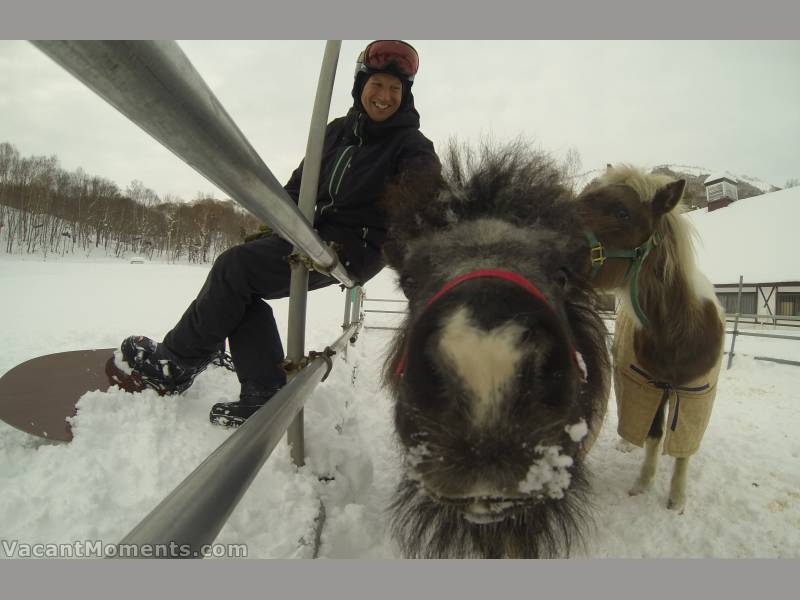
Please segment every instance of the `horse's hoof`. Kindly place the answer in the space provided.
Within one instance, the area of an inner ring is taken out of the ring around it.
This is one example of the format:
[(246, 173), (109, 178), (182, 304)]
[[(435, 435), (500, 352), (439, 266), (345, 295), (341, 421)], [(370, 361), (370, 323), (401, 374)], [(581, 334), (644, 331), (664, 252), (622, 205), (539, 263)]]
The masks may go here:
[(636, 496), (650, 489), (652, 485), (652, 481), (644, 483), (642, 482), (637, 482), (628, 492), (629, 496)]
[(667, 504), (667, 508), (670, 510), (677, 511), (679, 515), (683, 515), (685, 508), (685, 499), (679, 500), (674, 500), (670, 498)]

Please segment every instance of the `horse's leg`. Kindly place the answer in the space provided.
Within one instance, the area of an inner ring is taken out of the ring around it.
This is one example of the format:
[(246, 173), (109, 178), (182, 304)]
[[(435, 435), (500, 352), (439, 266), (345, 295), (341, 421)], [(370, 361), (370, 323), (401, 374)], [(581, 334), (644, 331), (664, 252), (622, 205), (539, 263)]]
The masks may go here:
[(669, 498), (667, 506), (669, 509), (678, 511), (682, 515), (686, 502), (687, 473), (689, 457), (683, 458), (676, 458), (671, 483)]
[(635, 484), (629, 491), (629, 495), (634, 496), (639, 494), (647, 490), (651, 487), (658, 463), (660, 442), (659, 438), (648, 437), (645, 442), (645, 458), (642, 464), (639, 476)]
[(658, 462), (660, 445), (661, 439), (663, 435), (664, 417), (666, 402), (662, 402), (656, 412), (645, 442), (645, 458), (641, 468), (639, 476), (636, 482), (629, 492), (629, 495), (634, 496), (639, 494), (649, 489), (652, 485)]

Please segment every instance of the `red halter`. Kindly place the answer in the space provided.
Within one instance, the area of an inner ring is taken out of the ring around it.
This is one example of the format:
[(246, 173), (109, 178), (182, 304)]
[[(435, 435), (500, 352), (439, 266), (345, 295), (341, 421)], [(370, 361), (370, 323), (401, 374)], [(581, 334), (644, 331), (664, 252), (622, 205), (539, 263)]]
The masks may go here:
[[(543, 293), (532, 283), (527, 279), (516, 273), (499, 269), (484, 269), (470, 272), (455, 278), (446, 283), (428, 302), (425, 307), (426, 310), (435, 302), (456, 286), (466, 281), (479, 278), (493, 278), (502, 279), (513, 282), (524, 289), (555, 312)], [(395, 372), (396, 376), (402, 376), (404, 372), (407, 360), (407, 348), (402, 356)], [(578, 364), (577, 354), (573, 347), (573, 357)]]

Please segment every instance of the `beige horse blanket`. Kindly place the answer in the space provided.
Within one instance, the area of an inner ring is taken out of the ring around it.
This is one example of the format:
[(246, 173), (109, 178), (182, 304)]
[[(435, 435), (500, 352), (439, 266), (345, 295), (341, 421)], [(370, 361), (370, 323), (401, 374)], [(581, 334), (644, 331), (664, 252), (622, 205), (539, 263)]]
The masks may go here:
[(665, 394), (668, 398), (669, 408), (665, 429), (663, 453), (675, 457), (689, 457), (698, 450), (709, 421), (716, 393), (722, 358), (722, 353), (713, 369), (703, 376), (675, 389), (665, 382), (655, 382), (637, 362), (633, 349), (633, 322), (618, 314), (612, 353), (614, 358), (614, 382), (618, 411), (618, 432), (621, 437), (642, 448), (658, 408)]

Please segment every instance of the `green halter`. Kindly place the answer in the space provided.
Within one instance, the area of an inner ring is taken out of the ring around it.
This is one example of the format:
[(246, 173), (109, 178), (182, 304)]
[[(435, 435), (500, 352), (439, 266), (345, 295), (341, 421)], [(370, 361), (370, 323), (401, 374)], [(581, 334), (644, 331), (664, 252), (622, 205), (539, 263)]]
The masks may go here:
[(623, 279), (626, 283), (631, 276), (630, 291), (630, 297), (632, 306), (636, 315), (644, 327), (649, 327), (649, 322), (638, 301), (638, 277), (643, 262), (654, 246), (658, 244), (658, 236), (654, 233), (641, 245), (631, 250), (606, 250), (596, 237), (591, 230), (586, 230), (585, 234), (590, 244), (590, 254), (592, 267), (591, 278), (594, 278), (608, 258), (622, 258), (630, 260), (630, 262)]

